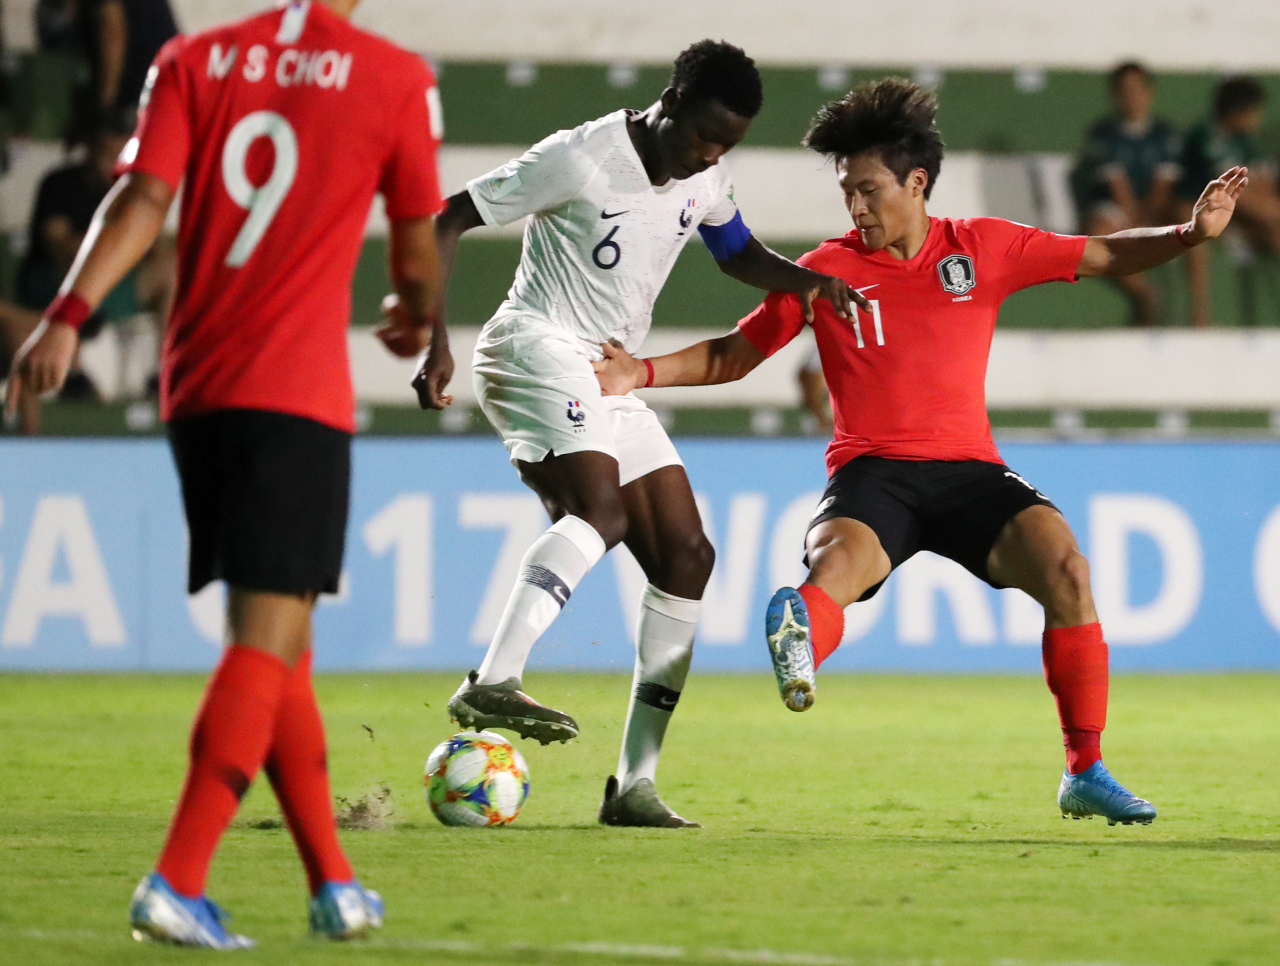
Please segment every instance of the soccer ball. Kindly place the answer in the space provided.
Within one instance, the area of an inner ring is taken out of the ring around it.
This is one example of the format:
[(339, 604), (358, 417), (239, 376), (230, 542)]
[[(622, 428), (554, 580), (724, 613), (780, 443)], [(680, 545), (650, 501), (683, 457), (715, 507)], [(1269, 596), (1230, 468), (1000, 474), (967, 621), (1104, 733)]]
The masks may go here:
[(430, 754), (425, 767), (426, 798), (433, 813), (443, 825), (480, 827), (509, 824), (516, 819), (529, 792), (528, 767), (522, 755), (501, 735), (488, 731), (464, 731), (441, 743)]

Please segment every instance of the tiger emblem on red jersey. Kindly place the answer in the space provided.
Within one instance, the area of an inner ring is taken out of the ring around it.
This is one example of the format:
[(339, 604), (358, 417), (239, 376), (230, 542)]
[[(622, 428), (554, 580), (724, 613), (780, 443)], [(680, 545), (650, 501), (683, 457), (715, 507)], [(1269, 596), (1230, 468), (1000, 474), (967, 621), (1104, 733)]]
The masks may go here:
[(942, 286), (946, 292), (956, 295), (965, 295), (976, 286), (976, 274), (973, 261), (969, 256), (961, 254), (953, 254), (939, 261), (937, 267)]

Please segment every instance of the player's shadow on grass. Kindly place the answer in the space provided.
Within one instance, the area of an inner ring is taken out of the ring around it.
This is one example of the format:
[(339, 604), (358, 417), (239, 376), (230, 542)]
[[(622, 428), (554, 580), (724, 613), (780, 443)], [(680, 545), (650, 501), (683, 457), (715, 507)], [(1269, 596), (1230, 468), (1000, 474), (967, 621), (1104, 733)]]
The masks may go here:
[[(1138, 849), (1231, 852), (1280, 852), (1280, 839), (1268, 840), (1229, 838), (1179, 840), (1124, 839), (1110, 838), (1106, 839), (1068, 840), (1041, 838), (957, 839), (927, 839), (938, 845), (984, 846), (999, 845), (1026, 846), (1054, 846), (1070, 848), (1096, 848), (1101, 846)], [(918, 839), (891, 839), (898, 842), (922, 841)]]

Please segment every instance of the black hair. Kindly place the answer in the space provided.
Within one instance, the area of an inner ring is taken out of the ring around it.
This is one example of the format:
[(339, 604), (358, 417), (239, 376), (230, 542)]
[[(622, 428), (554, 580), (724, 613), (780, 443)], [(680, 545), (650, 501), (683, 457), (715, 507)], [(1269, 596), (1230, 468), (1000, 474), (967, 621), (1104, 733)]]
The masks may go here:
[(723, 41), (718, 42), (707, 39), (698, 42), (685, 49), (676, 59), (669, 86), (677, 89), (683, 97), (691, 101), (715, 100), (740, 117), (753, 118), (760, 112), (763, 99), (762, 81), (754, 62), (742, 49)]
[(1220, 121), (1231, 114), (1261, 106), (1265, 101), (1265, 88), (1256, 78), (1244, 75), (1235, 75), (1222, 80), (1215, 89), (1213, 100), (1213, 112), (1215, 119)]
[(1143, 63), (1135, 60), (1131, 60), (1120, 63), (1108, 73), (1108, 82), (1110, 90), (1115, 91), (1124, 77), (1128, 74), (1133, 73), (1138, 75), (1149, 84), (1153, 84), (1153, 79), (1149, 70)]
[(933, 92), (909, 80), (891, 77), (861, 85), (841, 99), (829, 103), (819, 110), (802, 142), (808, 148), (831, 157), (850, 157), (872, 151), (877, 152), (885, 165), (903, 185), (911, 171), (921, 167), (929, 177), (923, 195), (928, 199), (939, 174), (944, 152), (944, 143), (936, 127), (937, 99)]

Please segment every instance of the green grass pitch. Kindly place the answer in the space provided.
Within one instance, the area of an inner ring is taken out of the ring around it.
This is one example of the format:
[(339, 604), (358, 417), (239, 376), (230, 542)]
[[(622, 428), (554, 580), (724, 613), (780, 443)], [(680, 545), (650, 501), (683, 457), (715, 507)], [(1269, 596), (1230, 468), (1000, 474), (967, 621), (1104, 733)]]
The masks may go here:
[[(693, 831), (614, 830), (594, 824), (598, 796), (615, 763), (628, 682), (621, 676), (533, 672), (528, 683), (535, 695), (578, 716), (584, 737), (568, 746), (521, 746), (530, 761), (533, 793), (515, 827), (491, 830), (447, 829), (436, 824), (423, 800), (421, 768), (429, 749), (450, 733), (443, 706), (459, 675), (324, 675), (317, 683), (329, 730), (334, 794), (354, 799), (381, 782), (393, 789), (394, 827), (342, 833), (361, 877), (388, 899), (388, 926), (371, 942), (336, 946), (305, 939), (304, 879), (264, 781), (254, 786), (215, 863), (209, 889), (260, 947), (231, 957), (243, 964), (414, 963), (768, 963), (831, 966), (1105, 963), (1132, 966), (1260, 966), (1280, 959), (1280, 676), (1116, 676), (1104, 749), (1114, 774), (1162, 810), (1151, 828), (1062, 821), (1054, 806), (1061, 754), (1050, 696), (1036, 677), (826, 676), (814, 711), (798, 716), (783, 709), (768, 677), (695, 674), (673, 723), (658, 784), (673, 807), (707, 826)], [(123, 920), (130, 891), (154, 859), (183, 772), (185, 735), (203, 681), (193, 676), (42, 676), (0, 675), (0, 961), (17, 964), (190, 962), (207, 954), (134, 944)]]

